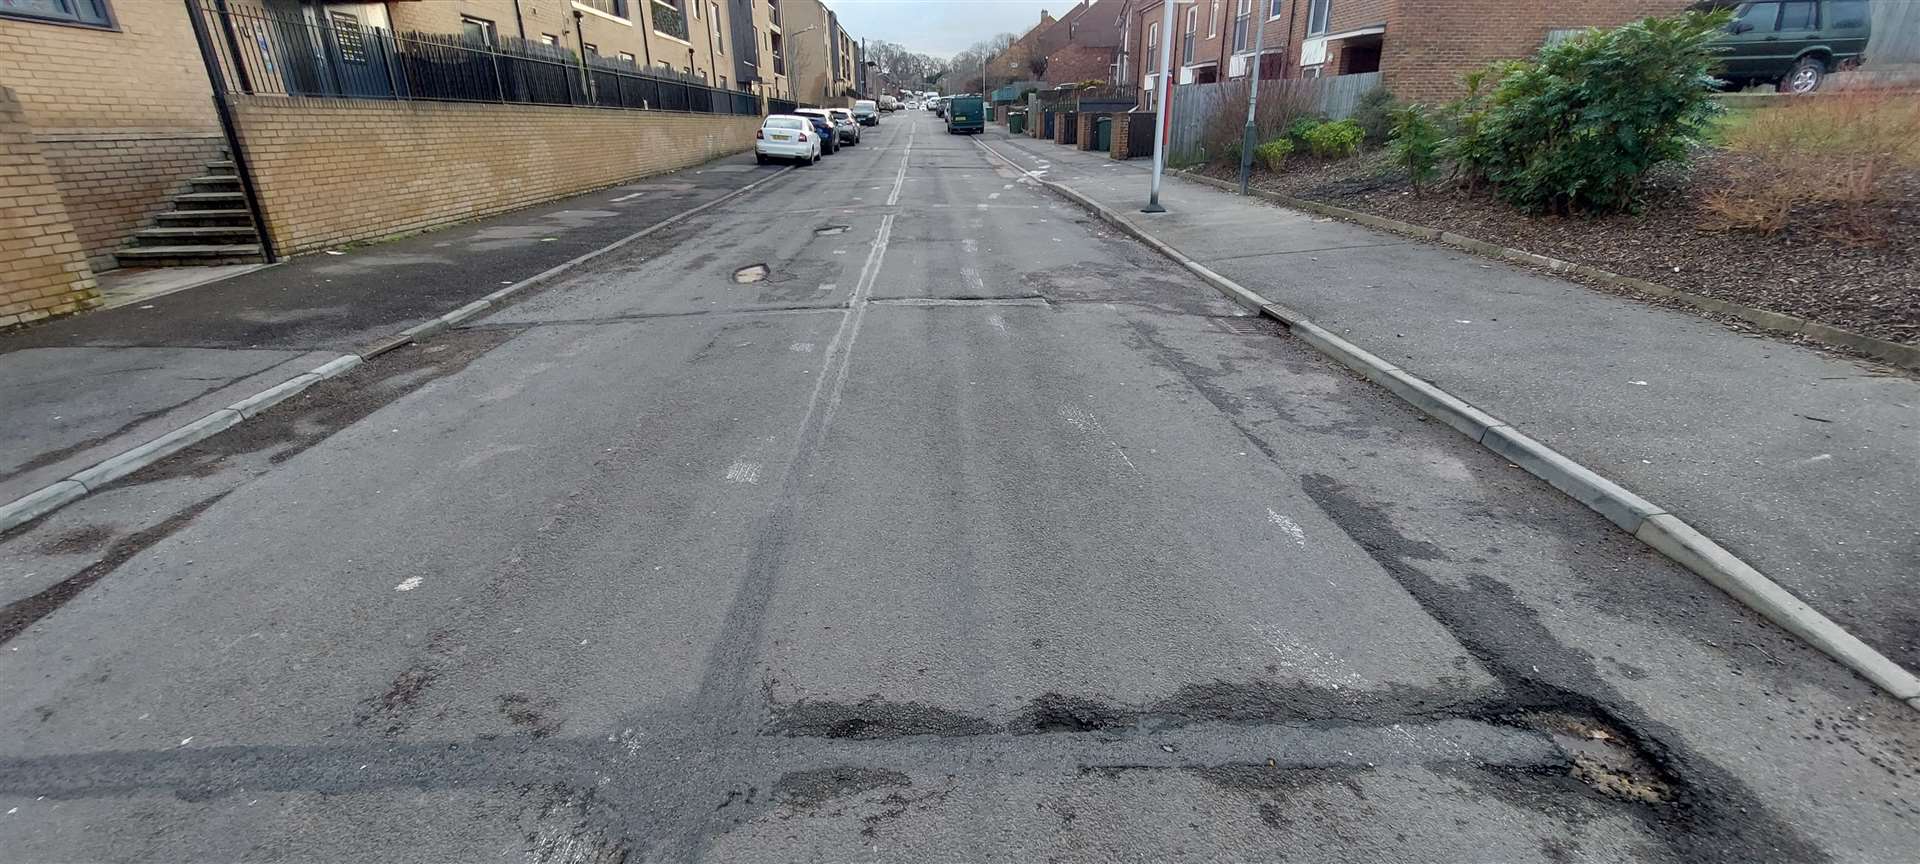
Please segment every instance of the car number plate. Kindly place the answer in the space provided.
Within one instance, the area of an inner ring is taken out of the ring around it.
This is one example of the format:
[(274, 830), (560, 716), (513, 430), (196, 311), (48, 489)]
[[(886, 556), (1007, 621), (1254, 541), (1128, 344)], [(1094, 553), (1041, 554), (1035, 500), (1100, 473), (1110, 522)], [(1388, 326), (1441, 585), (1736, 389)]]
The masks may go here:
[(774, 140), (785, 141), (792, 139), (790, 135), (777, 133), (772, 136)]

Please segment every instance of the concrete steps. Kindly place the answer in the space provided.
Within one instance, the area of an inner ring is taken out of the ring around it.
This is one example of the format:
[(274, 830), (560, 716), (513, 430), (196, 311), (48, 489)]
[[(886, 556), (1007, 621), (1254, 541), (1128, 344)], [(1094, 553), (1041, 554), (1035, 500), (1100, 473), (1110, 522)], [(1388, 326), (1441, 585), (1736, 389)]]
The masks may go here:
[(121, 266), (193, 266), (223, 264), (258, 263), (265, 258), (233, 161), (221, 160), (206, 164), (206, 173), (188, 179), (186, 190), (172, 197), (173, 209), (157, 215), (152, 225), (131, 235), (128, 246), (113, 253)]

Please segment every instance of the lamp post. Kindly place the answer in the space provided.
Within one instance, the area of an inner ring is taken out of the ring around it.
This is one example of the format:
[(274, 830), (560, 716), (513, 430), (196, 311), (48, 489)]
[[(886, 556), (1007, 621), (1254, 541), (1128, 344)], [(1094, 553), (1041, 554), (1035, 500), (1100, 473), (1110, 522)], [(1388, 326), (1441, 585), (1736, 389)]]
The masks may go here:
[[(1243, 136), (1239, 178), (1241, 195), (1247, 195), (1250, 181), (1250, 172), (1257, 133), (1256, 119), (1261, 77), (1266, 9), (1257, 9), (1253, 17), (1256, 29), (1253, 58), (1251, 62), (1249, 94), (1246, 123)], [(1262, 5), (1268, 0), (1257, 0)]]
[(1164, 0), (1161, 35), (1160, 73), (1156, 88), (1158, 94), (1152, 171), (1149, 202), (1141, 211), (1147, 213), (1166, 213), (1159, 200), (1165, 164), (1165, 150), (1171, 98), (1170, 72), (1172, 55), (1172, 38), (1177, 0)]

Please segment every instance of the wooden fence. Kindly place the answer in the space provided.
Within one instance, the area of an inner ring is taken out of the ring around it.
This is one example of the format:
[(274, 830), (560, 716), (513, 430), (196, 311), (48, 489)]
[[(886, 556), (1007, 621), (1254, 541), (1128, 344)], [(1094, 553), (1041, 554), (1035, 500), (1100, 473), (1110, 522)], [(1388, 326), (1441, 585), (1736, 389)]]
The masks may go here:
[[(1248, 82), (1241, 80), (1206, 84), (1188, 84), (1175, 87), (1171, 106), (1173, 139), (1169, 147), (1170, 158), (1177, 163), (1189, 163), (1206, 158), (1205, 145), (1210, 128), (1225, 122), (1221, 112), (1240, 118), (1238, 125), (1244, 125)], [(1262, 105), (1260, 126), (1266, 133), (1274, 123), (1285, 124), (1278, 116), (1285, 109), (1302, 110), (1339, 120), (1351, 115), (1364, 94), (1383, 85), (1381, 73), (1376, 72), (1320, 78), (1262, 80), (1260, 98)]]
[(1871, 69), (1889, 65), (1920, 64), (1920, 3), (1880, 1), (1873, 4), (1872, 34), (1867, 51), (1867, 64)]

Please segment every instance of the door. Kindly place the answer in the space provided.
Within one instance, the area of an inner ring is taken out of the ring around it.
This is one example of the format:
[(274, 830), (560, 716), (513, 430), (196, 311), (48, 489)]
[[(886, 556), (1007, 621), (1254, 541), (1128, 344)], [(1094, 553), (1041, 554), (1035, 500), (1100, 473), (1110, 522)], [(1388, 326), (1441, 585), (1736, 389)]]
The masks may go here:
[(1719, 42), (1724, 49), (1725, 76), (1731, 78), (1744, 78), (1767, 74), (1768, 58), (1777, 47), (1777, 34), (1775, 30), (1781, 3), (1776, 0), (1746, 3), (1736, 10), (1735, 18), (1727, 26), (1728, 35)]
[(1822, 38), (1819, 17), (1819, 3), (1814, 0), (1789, 0), (1782, 2), (1776, 29), (1774, 62), (1782, 71), (1808, 49), (1821, 44)]

